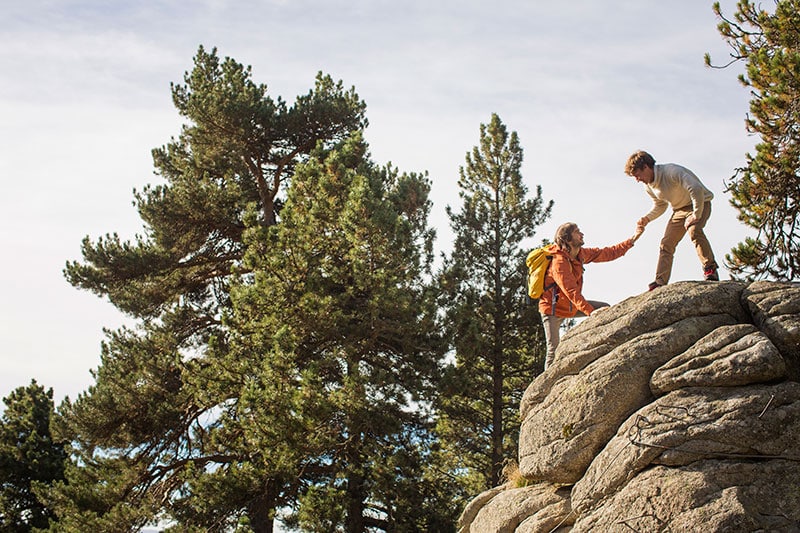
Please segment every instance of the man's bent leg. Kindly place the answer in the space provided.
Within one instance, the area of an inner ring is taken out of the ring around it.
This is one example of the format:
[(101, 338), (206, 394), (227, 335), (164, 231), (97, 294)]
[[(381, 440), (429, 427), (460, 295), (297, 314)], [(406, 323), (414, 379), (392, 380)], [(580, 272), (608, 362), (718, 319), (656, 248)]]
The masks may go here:
[(709, 201), (704, 203), (703, 213), (700, 219), (687, 230), (692, 241), (695, 246), (698, 257), (705, 271), (712, 269), (716, 270), (718, 266), (715, 260), (711, 246), (704, 232), (704, 228), (711, 215), (711, 202)]
[(660, 251), (656, 271), (655, 282), (659, 285), (666, 285), (670, 280), (675, 249), (680, 241), (686, 233), (684, 226), (685, 219), (691, 212), (691, 206), (688, 208), (682, 208), (674, 211), (670, 219), (667, 224), (660, 246)]

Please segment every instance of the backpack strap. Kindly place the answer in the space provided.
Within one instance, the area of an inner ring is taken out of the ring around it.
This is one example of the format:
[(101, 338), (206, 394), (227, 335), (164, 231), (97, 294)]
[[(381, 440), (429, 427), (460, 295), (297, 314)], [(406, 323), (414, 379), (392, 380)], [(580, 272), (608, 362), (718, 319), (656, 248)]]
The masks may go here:
[[(558, 290), (559, 288), (555, 280), (550, 284), (545, 286), (543, 291), (552, 290), (552, 303), (550, 316), (555, 316), (556, 305), (558, 298)], [(546, 273), (549, 269), (552, 263), (552, 258), (556, 255), (552, 253), (551, 259), (547, 266)], [(568, 259), (570, 269), (574, 274), (574, 268), (573, 268), (571, 259)], [(583, 264), (579, 259), (582, 269), (585, 271)]]
[[(551, 311), (550, 315), (555, 317), (556, 304), (558, 297), (558, 289), (557, 284), (554, 279), (553, 282), (544, 286), (544, 291), (552, 290), (552, 298)], [(548, 256), (548, 263), (545, 272), (545, 279), (553, 260), (555, 253)]]

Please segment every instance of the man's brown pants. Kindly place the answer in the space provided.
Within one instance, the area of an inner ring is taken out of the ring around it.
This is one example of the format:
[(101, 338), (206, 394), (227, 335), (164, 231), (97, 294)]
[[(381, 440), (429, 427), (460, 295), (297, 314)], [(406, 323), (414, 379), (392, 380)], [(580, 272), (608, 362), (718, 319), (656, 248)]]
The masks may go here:
[[(667, 224), (660, 246), (660, 252), (656, 270), (655, 282), (661, 285), (666, 285), (670, 279), (674, 255), (677, 245), (687, 232), (684, 226), (686, 218), (692, 214), (692, 204), (675, 210)], [(704, 205), (702, 215), (696, 223), (689, 227), (688, 232), (704, 270), (710, 268), (718, 268), (709, 242), (703, 230), (711, 214), (711, 202), (707, 201)]]

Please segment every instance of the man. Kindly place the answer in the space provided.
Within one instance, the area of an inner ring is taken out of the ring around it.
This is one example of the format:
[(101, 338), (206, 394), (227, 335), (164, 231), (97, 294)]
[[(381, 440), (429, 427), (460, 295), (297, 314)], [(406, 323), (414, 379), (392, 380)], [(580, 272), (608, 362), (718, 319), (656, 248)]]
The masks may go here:
[(557, 230), (553, 244), (548, 250), (553, 256), (544, 279), (544, 291), (539, 300), (539, 310), (542, 317), (547, 347), (545, 370), (552, 364), (555, 351), (560, 341), (560, 326), (566, 318), (589, 316), (609, 304), (602, 302), (586, 300), (582, 293), (584, 264), (592, 262), (605, 262), (619, 258), (629, 250), (644, 230), (643, 226), (638, 226), (633, 237), (613, 246), (602, 248), (584, 248), (584, 236), (576, 224), (570, 222), (561, 225)]
[(643, 151), (638, 151), (629, 157), (625, 167), (625, 173), (644, 185), (647, 193), (653, 201), (653, 208), (636, 223), (642, 228), (665, 212), (668, 205), (672, 207), (673, 211), (662, 238), (655, 279), (649, 286), (649, 291), (669, 283), (676, 246), (687, 232), (695, 246), (696, 251), (703, 268), (703, 275), (706, 280), (719, 281), (718, 266), (709, 242), (704, 232), (704, 228), (711, 214), (711, 201), (714, 194), (704, 186), (696, 175), (684, 167), (674, 164), (662, 164), (656, 165), (653, 156)]

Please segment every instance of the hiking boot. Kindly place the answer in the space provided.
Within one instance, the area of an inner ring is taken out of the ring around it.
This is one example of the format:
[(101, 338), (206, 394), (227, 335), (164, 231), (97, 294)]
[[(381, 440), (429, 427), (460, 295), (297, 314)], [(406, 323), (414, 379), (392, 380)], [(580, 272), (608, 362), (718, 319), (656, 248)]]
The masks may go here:
[(654, 281), (648, 285), (648, 290), (651, 291), (661, 286), (663, 286)]
[(709, 267), (704, 270), (704, 279), (710, 281), (719, 281), (719, 279), (718, 272), (716, 267)]

